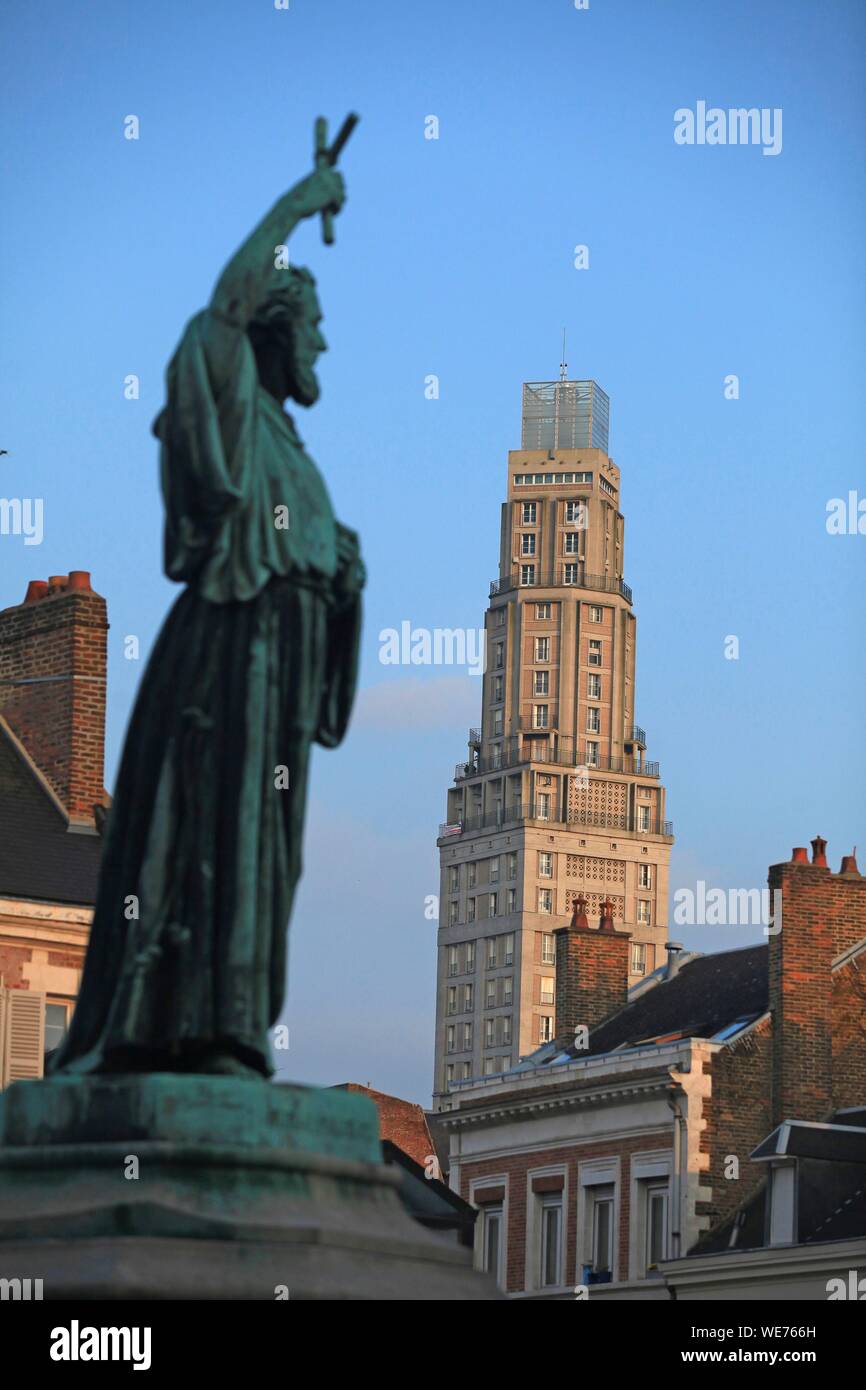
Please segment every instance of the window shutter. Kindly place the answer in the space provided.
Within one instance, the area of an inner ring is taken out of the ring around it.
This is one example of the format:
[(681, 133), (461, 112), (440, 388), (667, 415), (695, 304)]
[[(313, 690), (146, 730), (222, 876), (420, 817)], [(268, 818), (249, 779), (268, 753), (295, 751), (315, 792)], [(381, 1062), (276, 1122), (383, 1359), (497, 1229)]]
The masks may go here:
[(44, 1053), (45, 997), (41, 992), (7, 989), (0, 992), (6, 999), (0, 1007), (0, 1084), (6, 1086), (17, 1080), (39, 1078), (43, 1075)]

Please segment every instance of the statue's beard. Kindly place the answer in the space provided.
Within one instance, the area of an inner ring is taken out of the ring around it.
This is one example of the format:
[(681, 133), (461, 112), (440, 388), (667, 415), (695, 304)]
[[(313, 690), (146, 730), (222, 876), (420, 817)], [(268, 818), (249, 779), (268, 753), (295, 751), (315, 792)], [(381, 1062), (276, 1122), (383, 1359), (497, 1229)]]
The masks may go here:
[(294, 363), (290, 373), (290, 385), (288, 393), (298, 403), (305, 406), (311, 406), (317, 401), (320, 393), (319, 383), (312, 366)]

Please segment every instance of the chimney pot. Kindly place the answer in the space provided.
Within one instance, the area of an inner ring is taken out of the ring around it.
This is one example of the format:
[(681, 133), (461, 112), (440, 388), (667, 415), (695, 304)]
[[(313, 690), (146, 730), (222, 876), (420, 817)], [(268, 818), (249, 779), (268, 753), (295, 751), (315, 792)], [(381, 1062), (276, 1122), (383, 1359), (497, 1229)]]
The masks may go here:
[(807, 847), (795, 847), (792, 852), (792, 862), (797, 863), (809, 863)]
[(813, 854), (812, 861), (813, 866), (823, 867), (827, 867), (827, 861), (825, 852), (827, 841), (820, 836), (816, 836), (811, 842)]
[(48, 591), (48, 585), (47, 581), (39, 580), (33, 580), (29, 582), (27, 591), (25, 596), (24, 603), (29, 603), (40, 600)]
[(49, 576), (48, 583), (49, 592), (56, 592), (65, 589), (68, 581), (68, 576), (64, 575)]
[(679, 958), (684, 949), (682, 943), (670, 941), (665, 944), (665, 949), (667, 956), (665, 979), (672, 979), (678, 972), (680, 963)]
[(588, 920), (586, 915), (587, 899), (580, 892), (575, 899), (573, 905), (573, 910), (570, 928), (576, 929), (578, 928), (585, 929), (589, 928)]
[(91, 591), (90, 572), (77, 570), (69, 572), (67, 587), (68, 590)]
[(606, 898), (601, 905), (601, 916), (599, 926), (599, 931), (612, 932), (615, 930), (613, 919), (613, 913), (614, 905), (610, 900)]
[(856, 859), (856, 845), (851, 854), (843, 857), (840, 870), (840, 874), (847, 874), (860, 877)]

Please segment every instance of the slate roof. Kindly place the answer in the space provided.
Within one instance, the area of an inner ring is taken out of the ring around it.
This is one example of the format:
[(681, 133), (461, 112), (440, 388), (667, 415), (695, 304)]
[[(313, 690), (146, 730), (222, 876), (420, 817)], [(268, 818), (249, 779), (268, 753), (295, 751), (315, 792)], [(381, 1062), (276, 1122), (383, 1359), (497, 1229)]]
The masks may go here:
[(32, 765), (23, 756), (0, 726), (0, 896), (91, 907), (94, 903), (103, 842), (99, 835), (70, 832), (65, 819), (34, 773)]
[(548, 1058), (534, 1053), (534, 1063), (597, 1055), (645, 1043), (684, 1037), (710, 1038), (739, 1021), (753, 1021), (769, 1008), (767, 945), (760, 945), (695, 957), (684, 962), (671, 980), (664, 979), (639, 995), (590, 1031), (589, 1048), (547, 1046)]

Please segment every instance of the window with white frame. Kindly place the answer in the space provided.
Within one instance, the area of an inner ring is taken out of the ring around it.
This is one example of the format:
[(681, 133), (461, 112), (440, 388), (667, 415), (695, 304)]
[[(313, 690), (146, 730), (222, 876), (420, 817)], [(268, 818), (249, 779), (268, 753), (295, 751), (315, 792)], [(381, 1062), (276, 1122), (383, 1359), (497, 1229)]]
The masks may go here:
[(646, 1200), (646, 1238), (645, 1255), (647, 1272), (654, 1268), (667, 1257), (668, 1206), (669, 1196), (667, 1184), (652, 1183), (647, 1185)]
[(500, 1019), (501, 1043), (504, 1045), (510, 1045), (512, 1038), (512, 1019), (511, 1015), (503, 1015)]
[(555, 939), (552, 933), (542, 933), (541, 952), (541, 959), (543, 964), (555, 964), (556, 957), (555, 950)]
[(522, 524), (527, 525), (535, 525), (537, 517), (537, 504), (534, 502), (522, 502), (522, 512), (521, 516)]
[(486, 980), (485, 1007), (490, 1008), (496, 1007), (497, 991), (497, 980), (495, 978)]
[(448, 947), (448, 971), (449, 975), (455, 975), (459, 973), (459, 953), (457, 945)]
[(587, 694), (590, 699), (601, 699), (601, 676), (596, 673), (588, 673), (587, 690)]
[(540, 877), (550, 878), (553, 874), (553, 852), (541, 851), (538, 854), (538, 873)]
[(540, 1283), (542, 1287), (555, 1287), (561, 1283), (563, 1207), (562, 1192), (544, 1194), (540, 1202), (541, 1250), (540, 1273)]
[(646, 972), (646, 944), (633, 942), (631, 946), (631, 973), (643, 976)]
[(447, 993), (447, 1014), (457, 1014), (457, 986), (449, 986)]
[(500, 708), (493, 710), (492, 733), (492, 738), (501, 737), (503, 733), (504, 723), (504, 711)]
[(538, 1020), (539, 1026), (539, 1043), (546, 1043), (553, 1040), (553, 1016), (540, 1015)]
[(535, 583), (535, 564), (523, 564), (520, 568), (520, 580), (521, 586), (533, 586)]
[(595, 605), (589, 605), (589, 621), (596, 623), (601, 623), (603, 620), (603, 611), (602, 607)]
[(577, 555), (579, 552), (579, 532), (567, 532), (564, 537), (564, 553), (567, 555)]
[(549, 707), (546, 703), (533, 706), (533, 728), (542, 729), (549, 727)]
[(639, 899), (636, 904), (637, 912), (637, 922), (641, 925), (650, 925), (651, 921), (651, 904), (650, 900)]
[(586, 748), (585, 758), (587, 767), (598, 767), (599, 763), (599, 743), (596, 741), (586, 741)]
[(446, 1032), (446, 1049), (449, 1053), (456, 1051), (456, 1025), (447, 1025)]
[(468, 863), (467, 868), (467, 877), (468, 887), (471, 889), (476, 886), (477, 864), (473, 861)]
[(472, 973), (475, 969), (475, 942), (471, 941), (466, 943), (465, 950), (466, 961), (465, 962), (465, 969), (466, 973)]
[(481, 1229), (481, 1267), (483, 1271), (492, 1275), (500, 1285), (502, 1281), (502, 1258), (504, 1223), (503, 1208), (501, 1204), (482, 1206)]
[(583, 516), (583, 510), (584, 504), (580, 501), (567, 501), (565, 504), (565, 522), (569, 524), (581, 523)]
[(587, 732), (600, 732), (600, 707), (590, 706), (587, 709)]
[(550, 637), (536, 637), (534, 640), (534, 658), (536, 662), (548, 662), (550, 659)]
[(602, 664), (602, 644), (600, 639), (589, 639), (588, 650), (588, 664), (599, 666)]
[(649, 890), (652, 886), (652, 866), (648, 864), (640, 864), (638, 867), (638, 887)]
[(548, 820), (550, 817), (550, 793), (539, 793), (536, 800), (536, 818), (542, 820)]
[(551, 617), (551, 604), (547, 602), (536, 604), (536, 620), (549, 620)]
[(43, 1046), (45, 1059), (60, 1046), (67, 1032), (69, 1016), (69, 1007), (67, 1003), (61, 1002), (46, 1001), (44, 1008), (44, 1039)]
[(517, 875), (517, 853), (513, 851), (509, 851), (506, 856), (506, 875), (509, 880), (515, 879)]
[(492, 918), (497, 915), (497, 906), (498, 896), (496, 892), (489, 893), (488, 902), (488, 917)]
[(513, 963), (514, 955), (514, 946), (515, 938), (513, 933), (507, 933), (504, 939), (504, 964), (509, 965)]
[(473, 896), (467, 899), (467, 924), (476, 921), (476, 900)]
[(543, 914), (551, 915), (553, 908), (553, 897), (552, 890), (547, 888), (538, 889), (538, 911)]
[(513, 1000), (513, 977), (502, 977), (502, 1001), (503, 1005), (508, 1006), (512, 1004)]
[(650, 820), (651, 808), (647, 805), (639, 805), (637, 808), (637, 827), (639, 831), (647, 832), (650, 828)]
[(489, 871), (488, 881), (491, 883), (498, 882), (500, 874), (500, 856), (495, 856), (488, 859)]
[(446, 1064), (445, 1073), (446, 1084), (450, 1084), (454, 1081), (455, 1065), (451, 1063)]
[(474, 987), (470, 982), (463, 985), (463, 1008), (464, 1012), (471, 1012), (474, 1007)]
[(545, 696), (549, 694), (549, 672), (546, 670), (538, 670), (533, 673), (533, 696)]
[(498, 963), (497, 937), (489, 937), (487, 940), (487, 969), (496, 968)]
[(500, 703), (503, 701), (504, 689), (504, 677), (500, 674), (494, 676), (492, 689), (492, 699), (494, 703)]
[(536, 538), (535, 534), (531, 532), (521, 534), (521, 554), (524, 556), (534, 556), (536, 552)]
[(587, 1232), (589, 1239), (588, 1263), (594, 1282), (610, 1282), (613, 1272), (614, 1207), (614, 1184), (595, 1184), (588, 1188), (588, 1215)]
[(516, 910), (516, 889), (512, 887), (507, 889), (507, 903), (506, 910), (509, 914)]
[(566, 562), (563, 567), (563, 583), (566, 585), (576, 585), (578, 582), (578, 567), (577, 563), (571, 562)]
[(458, 916), (459, 906), (458, 901), (452, 900), (449, 904), (449, 925), (455, 925), (458, 921)]
[(473, 1026), (471, 1022), (467, 1022), (462, 1025), (463, 1031), (463, 1045), (462, 1050), (469, 1051), (472, 1049), (472, 1032)]
[(448, 872), (449, 884), (449, 891), (453, 893), (457, 892), (459, 888), (459, 866), (449, 866)]
[(492, 1017), (485, 1018), (485, 1047), (494, 1046), (496, 1041), (496, 1019)]
[(555, 979), (552, 977), (541, 977), (540, 984), (540, 1004), (554, 1004), (555, 1000)]

